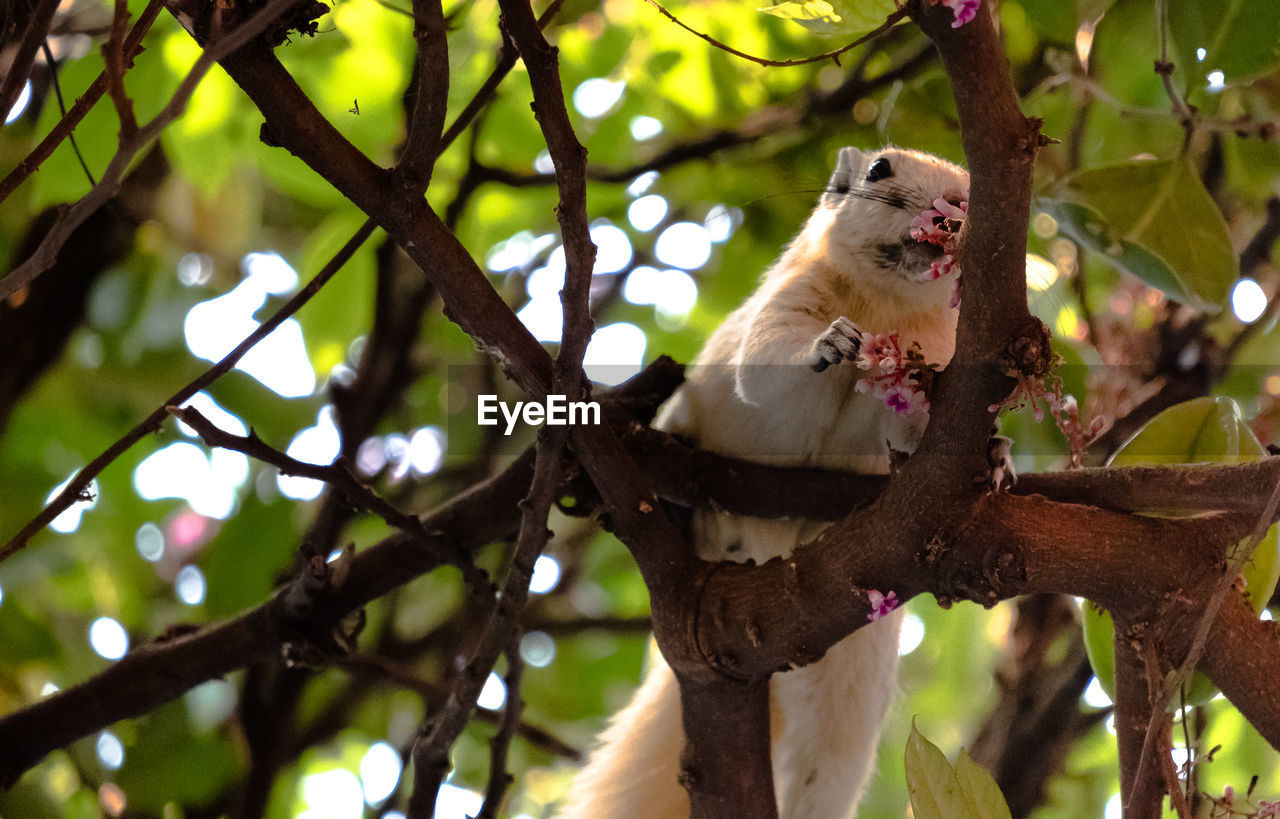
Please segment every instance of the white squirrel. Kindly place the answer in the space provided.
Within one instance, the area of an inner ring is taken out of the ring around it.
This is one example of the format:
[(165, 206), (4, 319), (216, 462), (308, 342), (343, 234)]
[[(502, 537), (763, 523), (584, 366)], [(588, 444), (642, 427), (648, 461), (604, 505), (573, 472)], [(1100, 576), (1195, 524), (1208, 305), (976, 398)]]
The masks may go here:
[[(864, 332), (901, 335), (903, 346), (917, 342), (927, 362), (946, 365), (954, 351), (957, 310), (952, 307), (953, 282), (923, 277), (942, 250), (912, 238), (911, 222), (940, 198), (955, 205), (968, 198), (968, 173), (929, 154), (894, 148), (865, 152), (845, 147), (815, 210), (749, 299), (726, 319), (705, 345), (682, 386), (655, 424), (709, 451), (777, 465), (806, 465), (873, 473), (888, 473), (890, 448), (909, 453), (917, 444), (928, 414), (894, 412), (881, 397), (854, 387), (868, 373), (854, 365)], [(854, 812), (872, 768), (881, 726), (896, 687), (900, 612), (863, 627), (829, 649), (819, 662), (771, 678), (772, 760), (780, 819), (838, 819)], [(561, 819), (678, 819), (689, 815), (688, 796), (677, 780), (683, 740), (678, 687), (669, 666), (657, 660), (630, 704), (616, 716), (572, 788)], [(826, 523), (744, 517), (703, 510), (693, 517), (693, 540), (701, 559), (765, 562), (815, 538)]]

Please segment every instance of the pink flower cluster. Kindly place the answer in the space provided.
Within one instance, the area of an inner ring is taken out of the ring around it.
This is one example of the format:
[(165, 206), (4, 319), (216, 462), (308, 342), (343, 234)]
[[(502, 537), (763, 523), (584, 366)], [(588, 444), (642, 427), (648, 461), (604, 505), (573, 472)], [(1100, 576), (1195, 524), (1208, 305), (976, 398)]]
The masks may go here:
[(1080, 421), (1078, 404), (1074, 396), (1064, 392), (1061, 379), (1054, 374), (1043, 380), (1019, 374), (1014, 391), (1002, 403), (989, 406), (989, 411), (997, 413), (1002, 407), (1017, 411), (1030, 403), (1036, 422), (1043, 422), (1044, 412), (1037, 399), (1043, 401), (1052, 414), (1059, 429), (1068, 440), (1071, 466), (1081, 465), (1085, 448), (1100, 434), (1104, 426), (1104, 419), (1096, 416), (1087, 427)]
[(876, 590), (867, 590), (868, 600), (871, 606), (871, 611), (868, 615), (868, 621), (876, 621), (886, 616), (898, 607), (899, 602), (894, 591), (889, 591), (886, 595)]
[[(1224, 787), (1223, 796), (1219, 798), (1210, 796), (1210, 801), (1218, 808), (1226, 808), (1227, 814), (1220, 814), (1215, 811), (1214, 816), (1223, 815), (1246, 817), (1253, 819), (1277, 819), (1280, 815), (1280, 800), (1273, 801), (1263, 800), (1258, 800), (1256, 812), (1250, 814), (1244, 806), (1237, 808), (1234, 788), (1229, 784)], [(1251, 799), (1253, 790), (1252, 784), (1245, 796), (1246, 800)]]
[(855, 363), (858, 368), (871, 374), (857, 381), (855, 388), (858, 392), (871, 393), (896, 413), (906, 415), (929, 410), (928, 398), (916, 374), (921, 364), (910, 352), (903, 352), (896, 332), (885, 335), (863, 332), (860, 338), (861, 346)]
[(950, 8), (955, 16), (951, 28), (958, 28), (973, 20), (976, 16), (979, 5), (979, 0), (942, 0), (943, 4)]
[(920, 275), (921, 281), (932, 281), (947, 275), (956, 275), (950, 306), (958, 308), (960, 301), (960, 272), (955, 262), (954, 251), (954, 238), (967, 215), (968, 201), (961, 201), (957, 206), (940, 197), (933, 202), (932, 207), (923, 211), (912, 220), (910, 227), (911, 237), (917, 241), (933, 244), (943, 249), (943, 256), (934, 262)]

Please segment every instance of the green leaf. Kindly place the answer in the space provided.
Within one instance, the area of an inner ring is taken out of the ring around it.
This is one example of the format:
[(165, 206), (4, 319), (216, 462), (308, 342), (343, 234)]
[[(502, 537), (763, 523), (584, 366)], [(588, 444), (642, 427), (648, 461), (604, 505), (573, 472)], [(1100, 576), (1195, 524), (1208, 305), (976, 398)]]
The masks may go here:
[[(1182, 289), (1195, 296), (1200, 308), (1223, 304), (1239, 270), (1226, 222), (1188, 160), (1176, 159), (1160, 161), (1130, 161), (1078, 173), (1063, 180), (1054, 191), (1058, 199), (1093, 210), (1082, 235), (1107, 240), (1102, 255), (1118, 267), (1120, 260), (1135, 267), (1130, 271), (1172, 296), (1183, 300)], [(1174, 275), (1171, 282), (1150, 257), (1163, 261)], [(1092, 223), (1094, 213), (1100, 222)]]
[(905, 763), (907, 784), (913, 813), (916, 819), (962, 819), (973, 816), (967, 806), (954, 770), (939, 748), (920, 734), (916, 728), (913, 722), (906, 748)]
[(1067, 44), (1072, 44), (1078, 24), (1078, 14), (1075, 0), (1019, 0), (1019, 4), (1025, 11), (1027, 20), (1036, 31), (1046, 38)]
[[(1226, 0), (1218, 3), (1207, 4), (1187, 2), (1171, 3), (1169, 9), (1170, 28), (1177, 52), (1177, 69), (1183, 74), (1189, 90), (1202, 89), (1207, 86), (1206, 76), (1211, 72), (1221, 71), (1226, 83), (1237, 82), (1266, 74), (1280, 64), (1280, 16), (1276, 12), (1274, 0)], [(1203, 59), (1199, 55), (1201, 48), (1204, 54)]]
[[(1234, 464), (1261, 460), (1267, 456), (1266, 450), (1243, 419), (1239, 407), (1231, 399), (1223, 397), (1204, 397), (1176, 405), (1159, 414), (1121, 446), (1109, 461), (1109, 466), (1126, 466), (1143, 464), (1216, 463)], [(1114, 699), (1114, 626), (1110, 614), (1086, 603), (1083, 622), (1086, 651), (1103, 690)], [(1280, 531), (1274, 525), (1257, 546), (1242, 572), (1253, 609), (1260, 614), (1275, 587), (1280, 570)], [(1202, 704), (1212, 698), (1217, 690), (1207, 678), (1197, 672), (1187, 683), (1186, 701), (1193, 704)], [(1178, 509), (1152, 509), (1147, 512), (1175, 516), (1185, 511)]]
[(1057, 220), (1060, 230), (1078, 243), (1100, 255), (1103, 260), (1120, 271), (1128, 273), (1157, 288), (1177, 301), (1198, 303), (1194, 294), (1164, 260), (1140, 245), (1122, 238), (1116, 234), (1097, 210), (1084, 205), (1042, 198), (1037, 201), (1037, 207)]
[(972, 760), (965, 749), (961, 749), (955, 763), (955, 773), (961, 793), (972, 816), (984, 819), (1011, 819), (1011, 812), (995, 780), (985, 768)]
[(1181, 403), (1160, 413), (1122, 445), (1109, 462), (1112, 467), (1140, 464), (1168, 464), (1209, 462), (1229, 464), (1256, 461), (1266, 456), (1266, 451), (1243, 420), (1239, 407), (1233, 400), (1225, 397), (1205, 397)]
[(856, 37), (870, 32), (881, 26), (896, 9), (894, 3), (883, 0), (830, 0), (790, 0), (760, 9), (764, 13), (796, 21), (812, 31), (822, 34), (842, 34)]

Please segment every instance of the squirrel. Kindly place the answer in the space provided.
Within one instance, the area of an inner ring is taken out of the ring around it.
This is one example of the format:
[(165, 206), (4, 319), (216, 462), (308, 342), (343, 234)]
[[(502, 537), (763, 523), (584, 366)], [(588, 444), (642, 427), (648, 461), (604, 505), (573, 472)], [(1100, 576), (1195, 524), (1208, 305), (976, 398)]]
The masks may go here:
[[(940, 198), (956, 206), (968, 198), (968, 173), (933, 155), (892, 147), (870, 152), (841, 148), (836, 167), (811, 216), (753, 293), (709, 339), (655, 425), (712, 452), (778, 465), (803, 465), (872, 473), (889, 472), (890, 451), (911, 452), (920, 439), (928, 413), (898, 413), (856, 382), (868, 373), (855, 364), (866, 333), (898, 335), (918, 344), (927, 362), (945, 366), (954, 352), (957, 317), (951, 282), (921, 276), (942, 254), (941, 248), (913, 239), (911, 223)], [(816, 663), (773, 676), (770, 683), (772, 762), (780, 819), (835, 819), (853, 814), (872, 769), (881, 726), (896, 686), (901, 611), (868, 624), (833, 646)], [(679, 782), (679, 758), (684, 744), (678, 687), (672, 671), (653, 653), (655, 662), (630, 704), (617, 714), (575, 782), (560, 819), (678, 819), (689, 815), (689, 798)], [(827, 525), (808, 521), (760, 519), (707, 510), (692, 514), (693, 542), (701, 559), (764, 562), (813, 539)]]

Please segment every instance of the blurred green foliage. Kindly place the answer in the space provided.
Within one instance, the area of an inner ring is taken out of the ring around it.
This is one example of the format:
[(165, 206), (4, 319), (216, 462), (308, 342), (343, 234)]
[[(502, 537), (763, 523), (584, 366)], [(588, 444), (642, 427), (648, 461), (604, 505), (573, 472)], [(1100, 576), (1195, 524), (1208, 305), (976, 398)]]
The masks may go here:
[[(1238, 252), (1262, 223), (1266, 199), (1280, 191), (1280, 144), (1205, 128), (1188, 145), (1151, 64), (1160, 51), (1149, 0), (1004, 0), (999, 18), (1025, 111), (1062, 143), (1041, 152), (1038, 185), (1052, 219), (1036, 218), (1029, 245), (1052, 273), (1028, 294), (1033, 310), (1054, 329), (1068, 386), (1089, 416), (1129, 408), (1149, 387), (1153, 327), (1169, 318), (1168, 296), (1195, 295), (1209, 312), (1208, 337), (1229, 345), (1243, 327), (1228, 306)], [(645, 331), (647, 361), (663, 352), (690, 361), (709, 332), (742, 300), (809, 212), (841, 145), (900, 144), (963, 160), (950, 88), (921, 34), (908, 25), (835, 61), (767, 69), (710, 47), (636, 0), (570, 0), (549, 27), (568, 97), (593, 78), (622, 84), (620, 96), (601, 116), (574, 115), (595, 170), (636, 172), (622, 182), (590, 184), (589, 214), (625, 230), (637, 263), (654, 264), (655, 230), (629, 224), (630, 181), (671, 148), (693, 145), (689, 158), (665, 166), (647, 188), (670, 206), (663, 223), (703, 222), (717, 205), (734, 215), (736, 230), (693, 275), (698, 299), (689, 314), (672, 316), (620, 296), (623, 272), (600, 277), (599, 324), (628, 321)], [(18, 405), (0, 439), (0, 530), (7, 538), (41, 508), (52, 490), (206, 366), (184, 344), (184, 318), (194, 305), (230, 292), (242, 279), (241, 260), (250, 251), (276, 251), (308, 279), (347, 239), (364, 217), (300, 161), (258, 140), (259, 114), (225, 74), (215, 68), (159, 144), (171, 168), (128, 256), (98, 277), (85, 319), (54, 366)], [(85, 638), (96, 617), (115, 617), (139, 643), (180, 622), (203, 623), (260, 603), (289, 568), (317, 505), (281, 496), (271, 468), (253, 463), (227, 521), (194, 520), (181, 499), (143, 501), (132, 484), (138, 464), (164, 446), (184, 439), (170, 421), (102, 474), (96, 502), (72, 533), (44, 532), (0, 570), (0, 712), (10, 711), (105, 667)], [(150, 715), (112, 728), (126, 750), (122, 768), (104, 768), (92, 737), (49, 757), (0, 799), (2, 816), (98, 816), (106, 782), (124, 789), (130, 815), (215, 816), (233, 807), (249, 764), (231, 687), (213, 682)], [(988, 613), (966, 603), (946, 612), (924, 597), (909, 607), (924, 629), (923, 642), (904, 658), (901, 687), (861, 816), (902, 817), (908, 804), (902, 757), (912, 716), (949, 757), (969, 743), (998, 692), (992, 680), (1011, 614), (1005, 604)], [(320, 110), (345, 136), (380, 164), (390, 164), (405, 132), (402, 100), (414, 56), (408, 0), (340, 0), (312, 39), (296, 37), (277, 52)], [(516, 66), (475, 126), (441, 156), (427, 198), (439, 213), (453, 205), (472, 162), (520, 176), (525, 185), (482, 184), (460, 210), (456, 231), (480, 263), (510, 236), (555, 234), (554, 188), (533, 170), (544, 149), (522, 67)], [(1280, 106), (1276, 20), (1268, 0), (1238, 0), (1219, 16), (1188, 0), (1170, 2), (1177, 86), (1207, 119), (1274, 119)], [(378, 426), (379, 436), (405, 436), (429, 425), (448, 433), (443, 470), (433, 476), (380, 474), (376, 486), (404, 508), (422, 511), (458, 490), (486, 442), (467, 414), (484, 367), (472, 344), (435, 306), (414, 351), (422, 376)], [(378, 234), (297, 317), (321, 387), (309, 398), (283, 399), (241, 371), (224, 376), (208, 393), (282, 450), (328, 403), (325, 381), (354, 366), (372, 318)], [(403, 746), (424, 714), (422, 698), (382, 682), (348, 705), (350, 674), (331, 668), (308, 681), (295, 720), (322, 738), (283, 768), (270, 797), (270, 816), (293, 816), (306, 809), (305, 777), (334, 768), (353, 771), (374, 741)], [(648, 643), (640, 629), (563, 628), (550, 665), (525, 671), (526, 719), (583, 748), (637, 681)], [(640, 619), (648, 611), (645, 590), (622, 545), (582, 521), (557, 517), (551, 553), (564, 570), (557, 590), (536, 600), (531, 625), (548, 629), (587, 618)], [(372, 607), (365, 639), (395, 646), (423, 679), (446, 679), (468, 618), (455, 575), (445, 572), (416, 581)], [(844, 44), (743, 3), (693, 2), (671, 7), (684, 23), (738, 49), (775, 59), (807, 57)], [(1220, 699), (1202, 709), (1204, 747), (1224, 746), (1201, 771), (1201, 786), (1213, 793), (1260, 775), (1259, 794), (1280, 793), (1276, 754)], [(1075, 747), (1038, 818), (1099, 816), (1117, 789), (1114, 746), (1101, 726)], [(460, 111), (488, 76), (500, 43), (495, 0), (450, 3), (450, 118)], [(1280, 344), (1270, 319), (1244, 342), (1218, 390), (1240, 403), (1264, 443), (1275, 442)], [(35, 213), (82, 196), (90, 186), (67, 142), (0, 208), (0, 251), (11, 261)], [(125, 84), (142, 119), (160, 110), (198, 54), (189, 37), (168, 14), (160, 16)], [(573, 771), (542, 748), (516, 740), (511, 812), (539, 816), (563, 794)], [(1025, 411), (1006, 418), (1022, 468), (1047, 468), (1063, 462), (1064, 438)], [(51, 95), (0, 132), (0, 167), (12, 168), (61, 117)], [(455, 748), (453, 785), (483, 791), (492, 726), (475, 722)], [(109, 103), (100, 103), (74, 132), (88, 167), (99, 172), (114, 151), (118, 125)], [(1070, 207), (1096, 214), (1157, 263), (1117, 272), (1102, 233), (1073, 232)], [(553, 241), (515, 268), (490, 277), (516, 310), (529, 301), (524, 284), (552, 253)], [(150, 522), (173, 539), (184, 525), (198, 525), (189, 545), (153, 563), (138, 554), (139, 530)], [(80, 93), (103, 67), (96, 47), (60, 66), (58, 80), (69, 99)], [(201, 567), (208, 591), (194, 606), (177, 598), (173, 579), (186, 563)], [(1212, 240), (1175, 254), (1170, 241), (1214, 219)], [(385, 534), (381, 523), (361, 519), (346, 534), (361, 547)], [(1182, 209), (1156, 209), (1148, 189), (1194, 201)], [(205, 275), (185, 282), (176, 273), (194, 253)], [(1268, 294), (1280, 287), (1272, 267), (1255, 272)], [(843, 85), (853, 92), (830, 108), (816, 103)], [(641, 116), (661, 124), (657, 136), (635, 130)], [(495, 547), (483, 559), (497, 569), (504, 554)], [(258, 320), (282, 302), (273, 294)], [(518, 450), (504, 441), (499, 460)]]

